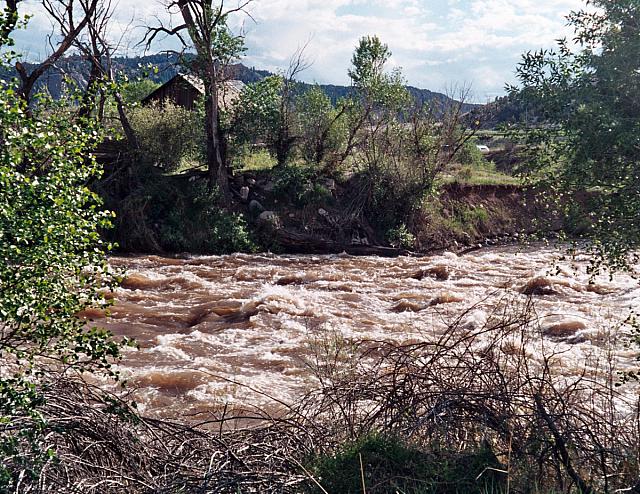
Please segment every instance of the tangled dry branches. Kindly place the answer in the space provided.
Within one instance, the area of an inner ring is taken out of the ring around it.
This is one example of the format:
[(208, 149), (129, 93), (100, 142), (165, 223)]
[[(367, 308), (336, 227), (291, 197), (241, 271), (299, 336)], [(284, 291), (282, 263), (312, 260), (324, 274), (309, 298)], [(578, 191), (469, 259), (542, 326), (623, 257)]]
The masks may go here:
[[(335, 454), (342, 446), (373, 433), (391, 436), (428, 452), (446, 451), (464, 455), (481, 449), (492, 452), (500, 492), (524, 493), (546, 491), (561, 493), (640, 493), (640, 410), (636, 396), (627, 387), (616, 388), (614, 360), (606, 352), (573, 373), (563, 372), (562, 355), (545, 343), (530, 304), (516, 310), (508, 302), (497, 308), (486, 324), (479, 327), (465, 322), (464, 314), (439, 337), (403, 344), (381, 341), (351, 341), (327, 338), (316, 347), (317, 355), (309, 364), (321, 384), (275, 418), (264, 413), (211, 411), (209, 420), (198, 425), (143, 419), (122, 400), (76, 380), (61, 379), (44, 386), (45, 402), (41, 412), (45, 420), (41, 425), (32, 418), (14, 417), (0, 425), (0, 441), (14, 440), (20, 453), (4, 457), (4, 466), (11, 476), (11, 492), (28, 493), (274, 493), (325, 492), (318, 479), (313, 477), (309, 459)], [(381, 478), (375, 487), (367, 492), (388, 492)], [(55, 455), (42, 457), (41, 451), (55, 451)]]

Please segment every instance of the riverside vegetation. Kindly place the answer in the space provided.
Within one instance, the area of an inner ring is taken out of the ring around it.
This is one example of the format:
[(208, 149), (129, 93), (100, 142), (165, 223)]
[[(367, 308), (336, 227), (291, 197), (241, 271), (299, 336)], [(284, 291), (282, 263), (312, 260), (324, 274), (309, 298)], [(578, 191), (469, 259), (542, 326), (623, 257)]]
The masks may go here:
[[(251, 0), (229, 10), (210, 0), (179, 0), (183, 40), (196, 54), (185, 58), (185, 68), (201, 76), (206, 94), (194, 113), (167, 103), (162, 108), (141, 106), (138, 100), (153, 84), (121, 79), (113, 68), (114, 47), (107, 36), (114, 7), (104, 0), (41, 0), (61, 40), (44, 62), (26, 66), (12, 50), (12, 32), (29, 26), (21, 14), (22, 0), (4, 0), (0, 5), (0, 51), (3, 67), (15, 66), (15, 77), (0, 86), (0, 492), (42, 492), (399, 493), (528, 492), (553, 493), (640, 492), (640, 430), (638, 404), (621, 391), (636, 377), (632, 371), (619, 374), (612, 361), (602, 362), (602, 372), (569, 380), (556, 373), (555, 359), (536, 338), (533, 305), (504, 299), (480, 328), (468, 328), (455, 319), (438, 339), (412, 342), (353, 341), (335, 334), (318, 341), (312, 371), (320, 386), (276, 411), (219, 407), (200, 423), (150, 419), (137, 412), (123, 383), (115, 394), (94, 383), (120, 379), (113, 366), (134, 343), (88, 324), (77, 314), (96, 309), (107, 310), (120, 277), (105, 260), (114, 239), (127, 251), (222, 253), (268, 248), (316, 252), (355, 246), (392, 254), (484, 239), (488, 235), (537, 226), (521, 222), (517, 215), (532, 208), (520, 200), (554, 199), (536, 219), (572, 226), (590, 242), (594, 274), (604, 267), (631, 268), (639, 238), (638, 69), (640, 4), (635, 0), (595, 1), (597, 10), (570, 14), (579, 48), (527, 53), (518, 69), (521, 86), (510, 90), (509, 103), (531, 107), (537, 121), (507, 133), (525, 178), (497, 172), (475, 147), (483, 114), (463, 112), (465, 95), (418, 104), (410, 95), (400, 72), (384, 70), (391, 52), (375, 35), (362, 38), (355, 50), (349, 75), (353, 86), (348, 96), (334, 103), (319, 87), (302, 89), (295, 80), (307, 62), (299, 51), (285, 72), (248, 85), (232, 108), (219, 108), (219, 92), (227, 67), (244, 53), (243, 39), (227, 27), (229, 16), (244, 14)], [(72, 85), (59, 102), (33, 89), (64, 55), (74, 52), (86, 60), (89, 76), (84, 85)], [(178, 32), (165, 26), (151, 26), (145, 40), (150, 46), (159, 35)], [(463, 184), (482, 182), (493, 198)], [(638, 325), (632, 314), (624, 325), (627, 332)], [(531, 295), (546, 287), (530, 286)]]

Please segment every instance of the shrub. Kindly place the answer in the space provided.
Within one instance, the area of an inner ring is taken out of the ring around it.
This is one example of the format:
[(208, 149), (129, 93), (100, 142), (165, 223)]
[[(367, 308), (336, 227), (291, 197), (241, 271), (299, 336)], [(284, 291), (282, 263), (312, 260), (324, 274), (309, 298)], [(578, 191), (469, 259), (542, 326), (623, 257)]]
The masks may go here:
[(408, 494), (423, 494), (435, 492), (442, 494), (456, 494), (462, 492), (470, 494), (492, 492), (491, 487), (500, 487), (500, 482), (493, 474), (478, 476), (488, 468), (500, 469), (500, 464), (490, 450), (480, 448), (469, 454), (443, 450), (427, 451), (404, 440), (391, 436), (375, 433), (371, 433), (356, 441), (343, 444), (334, 454), (319, 457), (314, 460), (311, 467), (323, 488), (328, 492), (346, 494), (360, 494), (364, 491), (363, 482), (368, 493), (402, 492)]
[(48, 377), (90, 371), (112, 374), (110, 364), (119, 356), (120, 344), (113, 340), (110, 333), (91, 326), (77, 316), (83, 310), (107, 305), (102, 291), (112, 288), (115, 281), (107, 266), (105, 254), (110, 248), (100, 237), (97, 229), (109, 227), (111, 214), (102, 210), (100, 199), (85, 185), (99, 175), (99, 169), (91, 154), (98, 140), (99, 130), (93, 121), (72, 118), (66, 111), (39, 111), (37, 107), (29, 114), (11, 86), (0, 83), (0, 223), (0, 376), (0, 492), (18, 492), (22, 481), (38, 475), (41, 469), (56, 453), (42, 431), (49, 419), (40, 412), (44, 403), (41, 382)]
[(311, 203), (322, 202), (331, 197), (331, 193), (327, 188), (320, 184), (315, 183), (316, 173), (315, 169), (308, 167), (291, 164), (280, 167), (274, 172), (274, 193), (287, 197), (295, 206), (303, 206)]
[(168, 172), (178, 170), (182, 164), (188, 161), (198, 161), (204, 154), (204, 132), (201, 122), (196, 113), (166, 101), (162, 106), (156, 104), (133, 109), (130, 115), (130, 121), (140, 145), (140, 160)]
[(413, 247), (415, 243), (416, 238), (407, 228), (405, 224), (401, 224), (397, 227), (393, 228), (388, 231), (386, 237), (388, 242), (394, 247), (404, 248), (409, 249)]
[(467, 165), (472, 166), (479, 167), (485, 164), (486, 160), (482, 152), (478, 149), (474, 140), (469, 140), (463, 145), (456, 155), (456, 161), (463, 165)]
[(223, 254), (240, 251), (247, 252), (255, 251), (256, 247), (249, 233), (244, 218), (236, 213), (229, 213), (219, 205), (219, 196), (217, 192), (209, 190), (204, 179), (194, 177), (190, 179), (180, 176), (166, 176), (156, 169), (139, 170), (142, 181), (123, 198), (110, 197), (110, 201), (117, 212), (115, 239), (125, 249), (131, 251), (156, 252), (188, 252), (202, 254)]
[(275, 167), (276, 161), (267, 149), (266, 149), (248, 144), (244, 144), (237, 149), (234, 153), (231, 164), (232, 169), (243, 171), (252, 171), (269, 170)]

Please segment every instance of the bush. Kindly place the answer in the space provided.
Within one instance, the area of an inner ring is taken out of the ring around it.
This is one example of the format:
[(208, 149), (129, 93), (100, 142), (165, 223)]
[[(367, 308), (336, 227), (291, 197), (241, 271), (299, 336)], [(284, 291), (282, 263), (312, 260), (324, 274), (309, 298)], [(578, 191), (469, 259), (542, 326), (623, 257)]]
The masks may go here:
[(335, 454), (317, 458), (310, 467), (325, 490), (332, 493), (351, 494), (360, 494), (364, 492), (363, 477), (366, 490), (369, 494), (394, 492), (402, 492), (406, 494), (424, 494), (428, 493), (455, 494), (462, 492), (469, 494), (493, 492), (492, 488), (500, 487), (500, 482), (493, 474), (478, 476), (489, 467), (499, 469), (501, 466), (490, 450), (481, 448), (469, 454), (444, 451), (428, 452), (401, 439), (376, 433), (372, 433), (355, 442), (342, 445)]
[(288, 197), (293, 204), (300, 207), (312, 203), (317, 203), (322, 202), (332, 197), (331, 193), (327, 188), (320, 184), (314, 183), (317, 177), (316, 172), (313, 168), (291, 164), (280, 167), (274, 172), (274, 193), (280, 196)]
[(172, 207), (164, 220), (155, 215), (158, 220), (158, 232), (160, 245), (167, 250), (175, 252), (188, 252), (208, 254), (225, 254), (237, 252), (254, 252), (256, 248), (252, 240), (244, 219), (239, 213), (230, 213), (219, 207), (219, 197), (217, 191), (208, 191), (204, 184), (197, 184), (191, 191), (179, 201), (180, 207)]
[(19, 492), (21, 482), (39, 475), (41, 468), (57, 454), (43, 432), (49, 418), (41, 413), (45, 402), (40, 384), (46, 378), (60, 378), (66, 374), (93, 371), (111, 375), (110, 364), (119, 357), (120, 344), (113, 340), (110, 333), (91, 326), (76, 315), (85, 309), (107, 306), (103, 292), (112, 288), (115, 282), (104, 255), (111, 248), (100, 237), (98, 229), (110, 226), (111, 213), (102, 210), (101, 200), (85, 185), (99, 176), (99, 169), (91, 154), (98, 140), (99, 130), (94, 122), (73, 117), (62, 104), (60, 111), (42, 111), (34, 107), (30, 116), (12, 87), (0, 82), (0, 232), (0, 374), (0, 492)]
[(463, 145), (456, 155), (456, 161), (463, 165), (467, 165), (476, 167), (480, 167), (486, 163), (486, 159), (482, 153), (477, 147), (475, 141), (469, 140)]
[(196, 112), (191, 111), (171, 103), (167, 102), (161, 106), (157, 104), (136, 108), (132, 110), (129, 118), (140, 146), (140, 159), (144, 162), (168, 172), (176, 171), (185, 163), (191, 161), (199, 161), (204, 154), (204, 130)]
[(398, 227), (390, 229), (387, 233), (386, 237), (389, 243), (394, 247), (401, 248), (410, 249), (414, 246), (415, 242), (415, 237), (407, 228), (405, 224), (400, 224)]
[(150, 168), (137, 171), (142, 181), (123, 198), (109, 197), (109, 191), (104, 192), (117, 213), (116, 227), (113, 238), (126, 250), (148, 252), (188, 252), (200, 254), (225, 254), (239, 251), (252, 252), (256, 247), (249, 233), (244, 218), (236, 213), (230, 213), (220, 206), (218, 192), (208, 190), (206, 180), (194, 177), (190, 179), (182, 176), (166, 176), (156, 169)]
[(244, 144), (234, 154), (231, 165), (232, 169), (243, 171), (252, 171), (269, 170), (275, 167), (277, 161), (266, 149), (248, 144)]

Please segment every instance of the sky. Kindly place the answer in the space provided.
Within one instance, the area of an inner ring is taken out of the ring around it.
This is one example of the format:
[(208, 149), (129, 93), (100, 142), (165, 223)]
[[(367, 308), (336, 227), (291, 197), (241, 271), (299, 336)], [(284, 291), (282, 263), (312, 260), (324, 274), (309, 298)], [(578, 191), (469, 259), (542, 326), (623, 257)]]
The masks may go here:
[[(401, 68), (407, 83), (414, 86), (444, 93), (454, 87), (471, 86), (470, 100), (482, 103), (504, 94), (505, 83), (515, 83), (515, 67), (525, 51), (553, 47), (557, 38), (571, 38), (572, 31), (566, 24), (566, 14), (585, 6), (582, 0), (313, 0), (255, 0), (248, 8), (250, 16), (239, 15), (229, 20), (232, 27), (245, 33), (247, 49), (243, 64), (261, 69), (276, 71), (286, 68), (291, 57), (296, 50), (306, 45), (305, 54), (312, 64), (299, 78), (309, 82), (347, 85), (349, 81), (347, 73), (353, 51), (362, 35), (377, 35), (393, 52), (388, 68)], [(169, 17), (160, 0), (115, 0), (116, 12), (112, 33), (115, 40), (125, 34), (124, 50), (130, 55), (140, 54), (141, 47), (136, 46), (143, 33), (142, 26), (157, 23), (158, 18), (168, 22)], [(15, 36), (19, 50), (29, 59), (40, 59), (46, 52), (46, 35), (51, 32), (51, 23), (39, 9), (37, 0), (26, 0), (21, 3), (23, 12), (33, 14), (29, 27)], [(178, 46), (174, 40), (166, 40), (155, 43), (150, 53)], [(227, 0), (226, 4), (232, 6), (239, 0)]]

